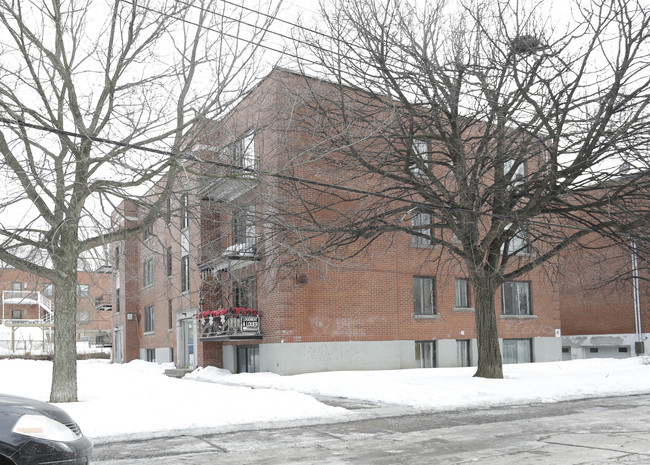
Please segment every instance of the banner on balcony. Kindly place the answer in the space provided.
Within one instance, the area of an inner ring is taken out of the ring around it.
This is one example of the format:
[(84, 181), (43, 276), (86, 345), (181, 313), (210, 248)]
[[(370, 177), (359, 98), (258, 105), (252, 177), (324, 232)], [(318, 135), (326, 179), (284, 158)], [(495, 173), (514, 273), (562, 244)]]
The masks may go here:
[(260, 334), (260, 316), (258, 312), (250, 308), (232, 308), (198, 312), (197, 316), (199, 321), (200, 333), (200, 337), (236, 336), (247, 335), (256, 335)]

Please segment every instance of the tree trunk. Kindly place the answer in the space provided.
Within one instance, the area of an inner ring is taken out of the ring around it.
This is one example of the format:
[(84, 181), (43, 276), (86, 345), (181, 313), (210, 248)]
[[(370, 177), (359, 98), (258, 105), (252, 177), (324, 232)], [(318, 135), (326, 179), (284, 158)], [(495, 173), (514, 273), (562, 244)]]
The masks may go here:
[(50, 402), (77, 402), (76, 332), (77, 277), (76, 266), (76, 261), (73, 261), (73, 266), (65, 266), (65, 270), (57, 269), (65, 275), (64, 279), (55, 283), (54, 340), (53, 369)]
[(474, 376), (488, 378), (503, 378), (502, 359), (499, 344), (494, 298), (497, 287), (489, 278), (483, 277), (474, 277), (473, 284), (475, 296), (475, 315), (478, 346), (478, 368)]

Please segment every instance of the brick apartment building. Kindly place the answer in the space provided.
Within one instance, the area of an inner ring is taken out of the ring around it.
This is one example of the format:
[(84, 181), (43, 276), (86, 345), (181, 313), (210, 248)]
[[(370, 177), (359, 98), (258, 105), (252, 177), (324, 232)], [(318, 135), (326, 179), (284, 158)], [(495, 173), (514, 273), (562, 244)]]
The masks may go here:
[[(476, 365), (477, 355), (473, 293), (463, 268), (444, 251), (413, 235), (398, 234), (376, 240), (363, 253), (325, 270), (307, 266), (282, 269), (281, 237), (275, 237), (267, 223), (255, 220), (261, 211), (273, 210), (278, 190), (275, 184), (263, 184), (253, 173), (208, 181), (187, 174), (162, 216), (139, 238), (112, 244), (114, 362), (126, 362), (135, 359), (174, 363), (180, 368), (214, 365), (236, 372), (267, 371), (283, 374), (331, 370), (469, 366)], [(214, 168), (208, 161), (231, 162), (241, 168), (257, 168), (266, 172), (278, 171), (313, 141), (290, 128), (299, 123), (290, 112), (281, 111), (292, 101), (285, 89), (299, 87), (304, 77), (277, 69), (262, 81), (217, 128), (213, 141), (231, 140), (225, 145), (210, 144), (210, 136), (192, 152), (207, 161), (202, 171), (208, 173)], [(500, 342), (505, 363), (561, 360), (561, 292), (546, 272), (539, 269), (518, 282), (506, 283), (496, 298)], [(134, 204), (124, 203), (114, 212), (113, 222), (138, 223), (144, 214)], [(513, 305), (512, 291), (521, 297), (514, 312)], [(404, 222), (418, 221), (415, 213)]]
[[(14, 339), (19, 338), (21, 329), (39, 327), (43, 329), (43, 338), (49, 341), (50, 333), (53, 328), (54, 297), (56, 290), (50, 282), (27, 272), (11, 268), (0, 268), (0, 287), (2, 303), (2, 324), (7, 328), (12, 328)], [(107, 268), (96, 272), (78, 272), (77, 311), (77, 340), (87, 341), (93, 344), (109, 345), (111, 341), (110, 313), (111, 315), (110, 291), (111, 273)], [(1, 341), (5, 346), (9, 341)]]

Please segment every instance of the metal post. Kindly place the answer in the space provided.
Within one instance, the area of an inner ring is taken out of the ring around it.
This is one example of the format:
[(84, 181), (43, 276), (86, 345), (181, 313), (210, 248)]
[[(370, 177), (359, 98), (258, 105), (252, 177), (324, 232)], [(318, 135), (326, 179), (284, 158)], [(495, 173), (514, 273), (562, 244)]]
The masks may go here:
[(636, 355), (642, 355), (644, 352), (644, 342), (642, 336), (642, 334), (640, 304), (639, 279), (638, 270), (637, 247), (636, 242), (633, 238), (631, 244), (632, 272), (633, 295), (635, 326), (636, 338), (635, 349)]

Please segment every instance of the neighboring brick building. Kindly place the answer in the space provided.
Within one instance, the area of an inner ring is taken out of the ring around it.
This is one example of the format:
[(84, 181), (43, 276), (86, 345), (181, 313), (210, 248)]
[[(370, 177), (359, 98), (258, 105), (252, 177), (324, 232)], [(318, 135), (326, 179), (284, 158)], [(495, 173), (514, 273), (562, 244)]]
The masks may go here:
[(634, 280), (633, 264), (636, 258), (633, 248), (627, 249), (612, 245), (603, 239), (593, 237), (584, 239), (587, 249), (573, 247), (562, 256), (561, 278), (557, 280), (560, 293), (563, 349), (563, 359), (610, 357), (623, 358), (650, 352), (650, 288), (647, 284), (650, 280), (647, 268), (640, 267), (637, 274), (640, 279)]
[[(472, 292), (462, 268), (448, 253), (407, 234), (385, 236), (353, 259), (324, 271), (300, 266), (284, 274), (279, 242), (267, 225), (253, 221), (261, 209), (273, 209), (277, 185), (263, 184), (251, 173), (234, 172), (235, 176), (206, 183), (187, 174), (164, 215), (142, 237), (112, 244), (114, 361), (123, 363), (137, 358), (160, 362), (172, 361), (180, 368), (215, 365), (234, 371), (268, 371), (284, 374), (326, 370), (379, 369), (477, 365), (477, 350)], [(296, 132), (292, 126), (305, 123), (282, 111), (292, 100), (284, 90), (298, 86), (303, 77), (277, 69), (257, 86), (217, 128), (217, 134), (195, 149), (194, 154), (205, 159), (274, 173), (312, 142), (305, 132)], [(497, 298), (498, 323), (505, 363), (560, 360), (560, 292), (542, 269), (508, 285), (506, 292), (516, 292), (525, 311), (511, 312), (512, 299)], [(114, 212), (113, 221), (138, 223), (143, 214), (134, 204), (124, 203)], [(315, 174), (295, 167), (301, 177)], [(229, 140), (226, 144), (211, 146), (210, 141)], [(208, 162), (202, 170), (209, 174), (212, 166)], [(404, 221), (415, 221), (415, 213)]]
[[(0, 268), (0, 289), (2, 293), (2, 315), (3, 325), (7, 328), (15, 328), (14, 333), (20, 333), (20, 328), (40, 327), (43, 331), (43, 338), (48, 339), (52, 324), (53, 313), (55, 309), (54, 304), (55, 287), (47, 280), (23, 271), (12, 268)], [(96, 272), (78, 272), (77, 325), (77, 339), (95, 344), (110, 344), (110, 317), (111, 313), (110, 290), (111, 271), (106, 269)]]

